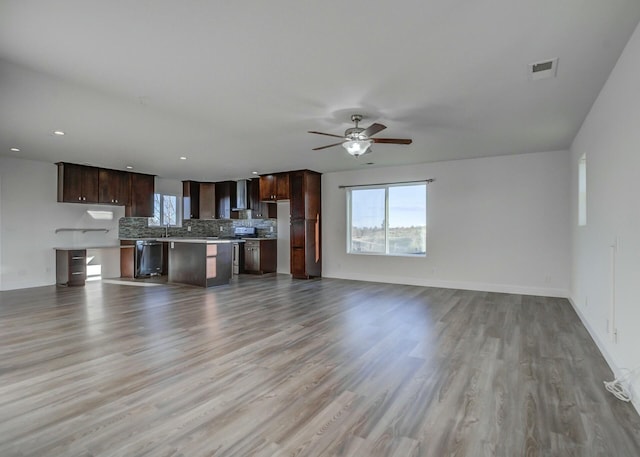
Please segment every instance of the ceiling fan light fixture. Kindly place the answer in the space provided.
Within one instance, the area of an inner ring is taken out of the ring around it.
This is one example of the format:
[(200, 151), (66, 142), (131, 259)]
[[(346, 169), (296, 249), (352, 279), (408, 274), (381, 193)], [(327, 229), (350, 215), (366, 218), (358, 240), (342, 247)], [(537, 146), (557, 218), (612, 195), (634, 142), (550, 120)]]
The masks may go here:
[(351, 139), (353, 140), (348, 140), (342, 143), (342, 145), (351, 156), (358, 157), (370, 151), (369, 149), (373, 141), (368, 139), (366, 140), (355, 140)]

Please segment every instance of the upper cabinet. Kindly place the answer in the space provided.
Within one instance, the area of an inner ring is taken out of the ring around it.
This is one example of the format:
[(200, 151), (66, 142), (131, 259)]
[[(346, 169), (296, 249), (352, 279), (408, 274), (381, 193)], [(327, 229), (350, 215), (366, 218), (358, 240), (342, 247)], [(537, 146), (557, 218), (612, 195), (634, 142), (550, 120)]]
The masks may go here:
[(153, 217), (154, 175), (148, 175), (60, 162), (58, 166), (58, 202), (64, 202), (102, 204), (125, 206), (125, 215), (129, 217)]
[(124, 210), (127, 217), (153, 217), (154, 207), (155, 179), (153, 175), (134, 173), (127, 173), (129, 184), (129, 203)]
[(183, 181), (183, 220), (196, 219), (212, 219), (216, 218), (216, 184), (208, 182)]
[(289, 200), (290, 196), (290, 185), (289, 172), (281, 173), (276, 174), (276, 200)]
[(233, 215), (231, 209), (235, 206), (237, 199), (237, 185), (235, 181), (224, 181), (215, 183), (216, 203), (216, 214), (219, 219), (230, 219)]
[(200, 199), (199, 195), (200, 189), (200, 183), (193, 181), (183, 181), (183, 220), (196, 219), (200, 219), (199, 206)]
[(119, 205), (129, 205), (130, 189), (130, 179), (128, 173), (121, 171), (106, 169), (99, 169), (99, 203)]
[(264, 175), (260, 176), (259, 181), (259, 190), (260, 200), (265, 201), (274, 201), (276, 194), (276, 180), (275, 175), (271, 174), (269, 175)]
[(84, 203), (99, 203), (99, 169), (94, 167), (65, 163), (58, 163), (58, 189), (57, 202)]
[(247, 183), (248, 203), (248, 208), (251, 209), (251, 214), (252, 218), (257, 219), (277, 218), (277, 205), (269, 204), (261, 199), (260, 190), (260, 179), (252, 179)]
[(216, 219), (216, 199), (217, 187), (215, 183), (208, 182), (200, 183), (199, 197), (200, 195), (199, 204), (199, 219)]
[(283, 173), (279, 173), (260, 176), (260, 199), (263, 201), (269, 201), (288, 200), (290, 196), (289, 181), (289, 175), (288, 171)]

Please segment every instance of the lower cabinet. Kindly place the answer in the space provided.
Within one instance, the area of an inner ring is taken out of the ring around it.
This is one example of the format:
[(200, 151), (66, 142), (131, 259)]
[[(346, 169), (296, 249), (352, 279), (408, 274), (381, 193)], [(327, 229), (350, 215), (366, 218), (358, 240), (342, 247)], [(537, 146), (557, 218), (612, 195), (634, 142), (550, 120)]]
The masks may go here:
[(120, 243), (121, 246), (129, 246), (126, 248), (120, 248), (120, 277), (125, 278), (134, 278), (135, 274), (135, 241), (131, 240), (121, 240)]
[(208, 287), (229, 284), (232, 274), (232, 243), (198, 243), (169, 241), (168, 282), (173, 283), (180, 283), (203, 287)]
[(275, 272), (277, 271), (277, 240), (247, 240), (244, 245), (244, 270), (246, 273), (261, 274)]
[(73, 286), (84, 286), (86, 278), (86, 250), (78, 250), (56, 249), (56, 283), (60, 285)]

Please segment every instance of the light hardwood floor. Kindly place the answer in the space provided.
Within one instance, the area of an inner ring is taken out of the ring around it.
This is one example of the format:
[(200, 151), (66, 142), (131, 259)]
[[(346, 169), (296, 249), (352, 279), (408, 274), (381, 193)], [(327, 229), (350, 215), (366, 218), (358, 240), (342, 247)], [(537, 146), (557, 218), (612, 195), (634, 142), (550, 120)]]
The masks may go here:
[(242, 277), (227, 286), (208, 290), (175, 286), (135, 287), (119, 284), (89, 283), (83, 288), (47, 287), (0, 293), (0, 456), (294, 456), (579, 456), (640, 457), (640, 419), (631, 406), (615, 399), (604, 390), (602, 382), (613, 375), (566, 299), (560, 299), (336, 280), (294, 281), (283, 275), (275, 277)]

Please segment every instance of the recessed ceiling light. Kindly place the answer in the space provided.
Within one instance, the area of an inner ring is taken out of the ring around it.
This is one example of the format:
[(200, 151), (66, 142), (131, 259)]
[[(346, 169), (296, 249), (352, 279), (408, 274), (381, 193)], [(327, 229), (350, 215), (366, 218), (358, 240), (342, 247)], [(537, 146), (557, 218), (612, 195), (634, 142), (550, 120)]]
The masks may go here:
[(252, 171), (253, 176), (254, 175), (257, 175), (259, 173), (256, 171)]
[(182, 157), (181, 155), (180, 160), (187, 160), (187, 157), (183, 156)]
[(60, 130), (57, 130), (53, 131), (53, 134), (56, 135), (61, 136), (65, 135), (65, 132)]
[(18, 148), (14, 148), (16, 147), (9, 149), (13, 152), (20, 152), (20, 149)]
[(127, 164), (126, 169), (133, 169), (133, 167), (129, 165), (128, 166)]

